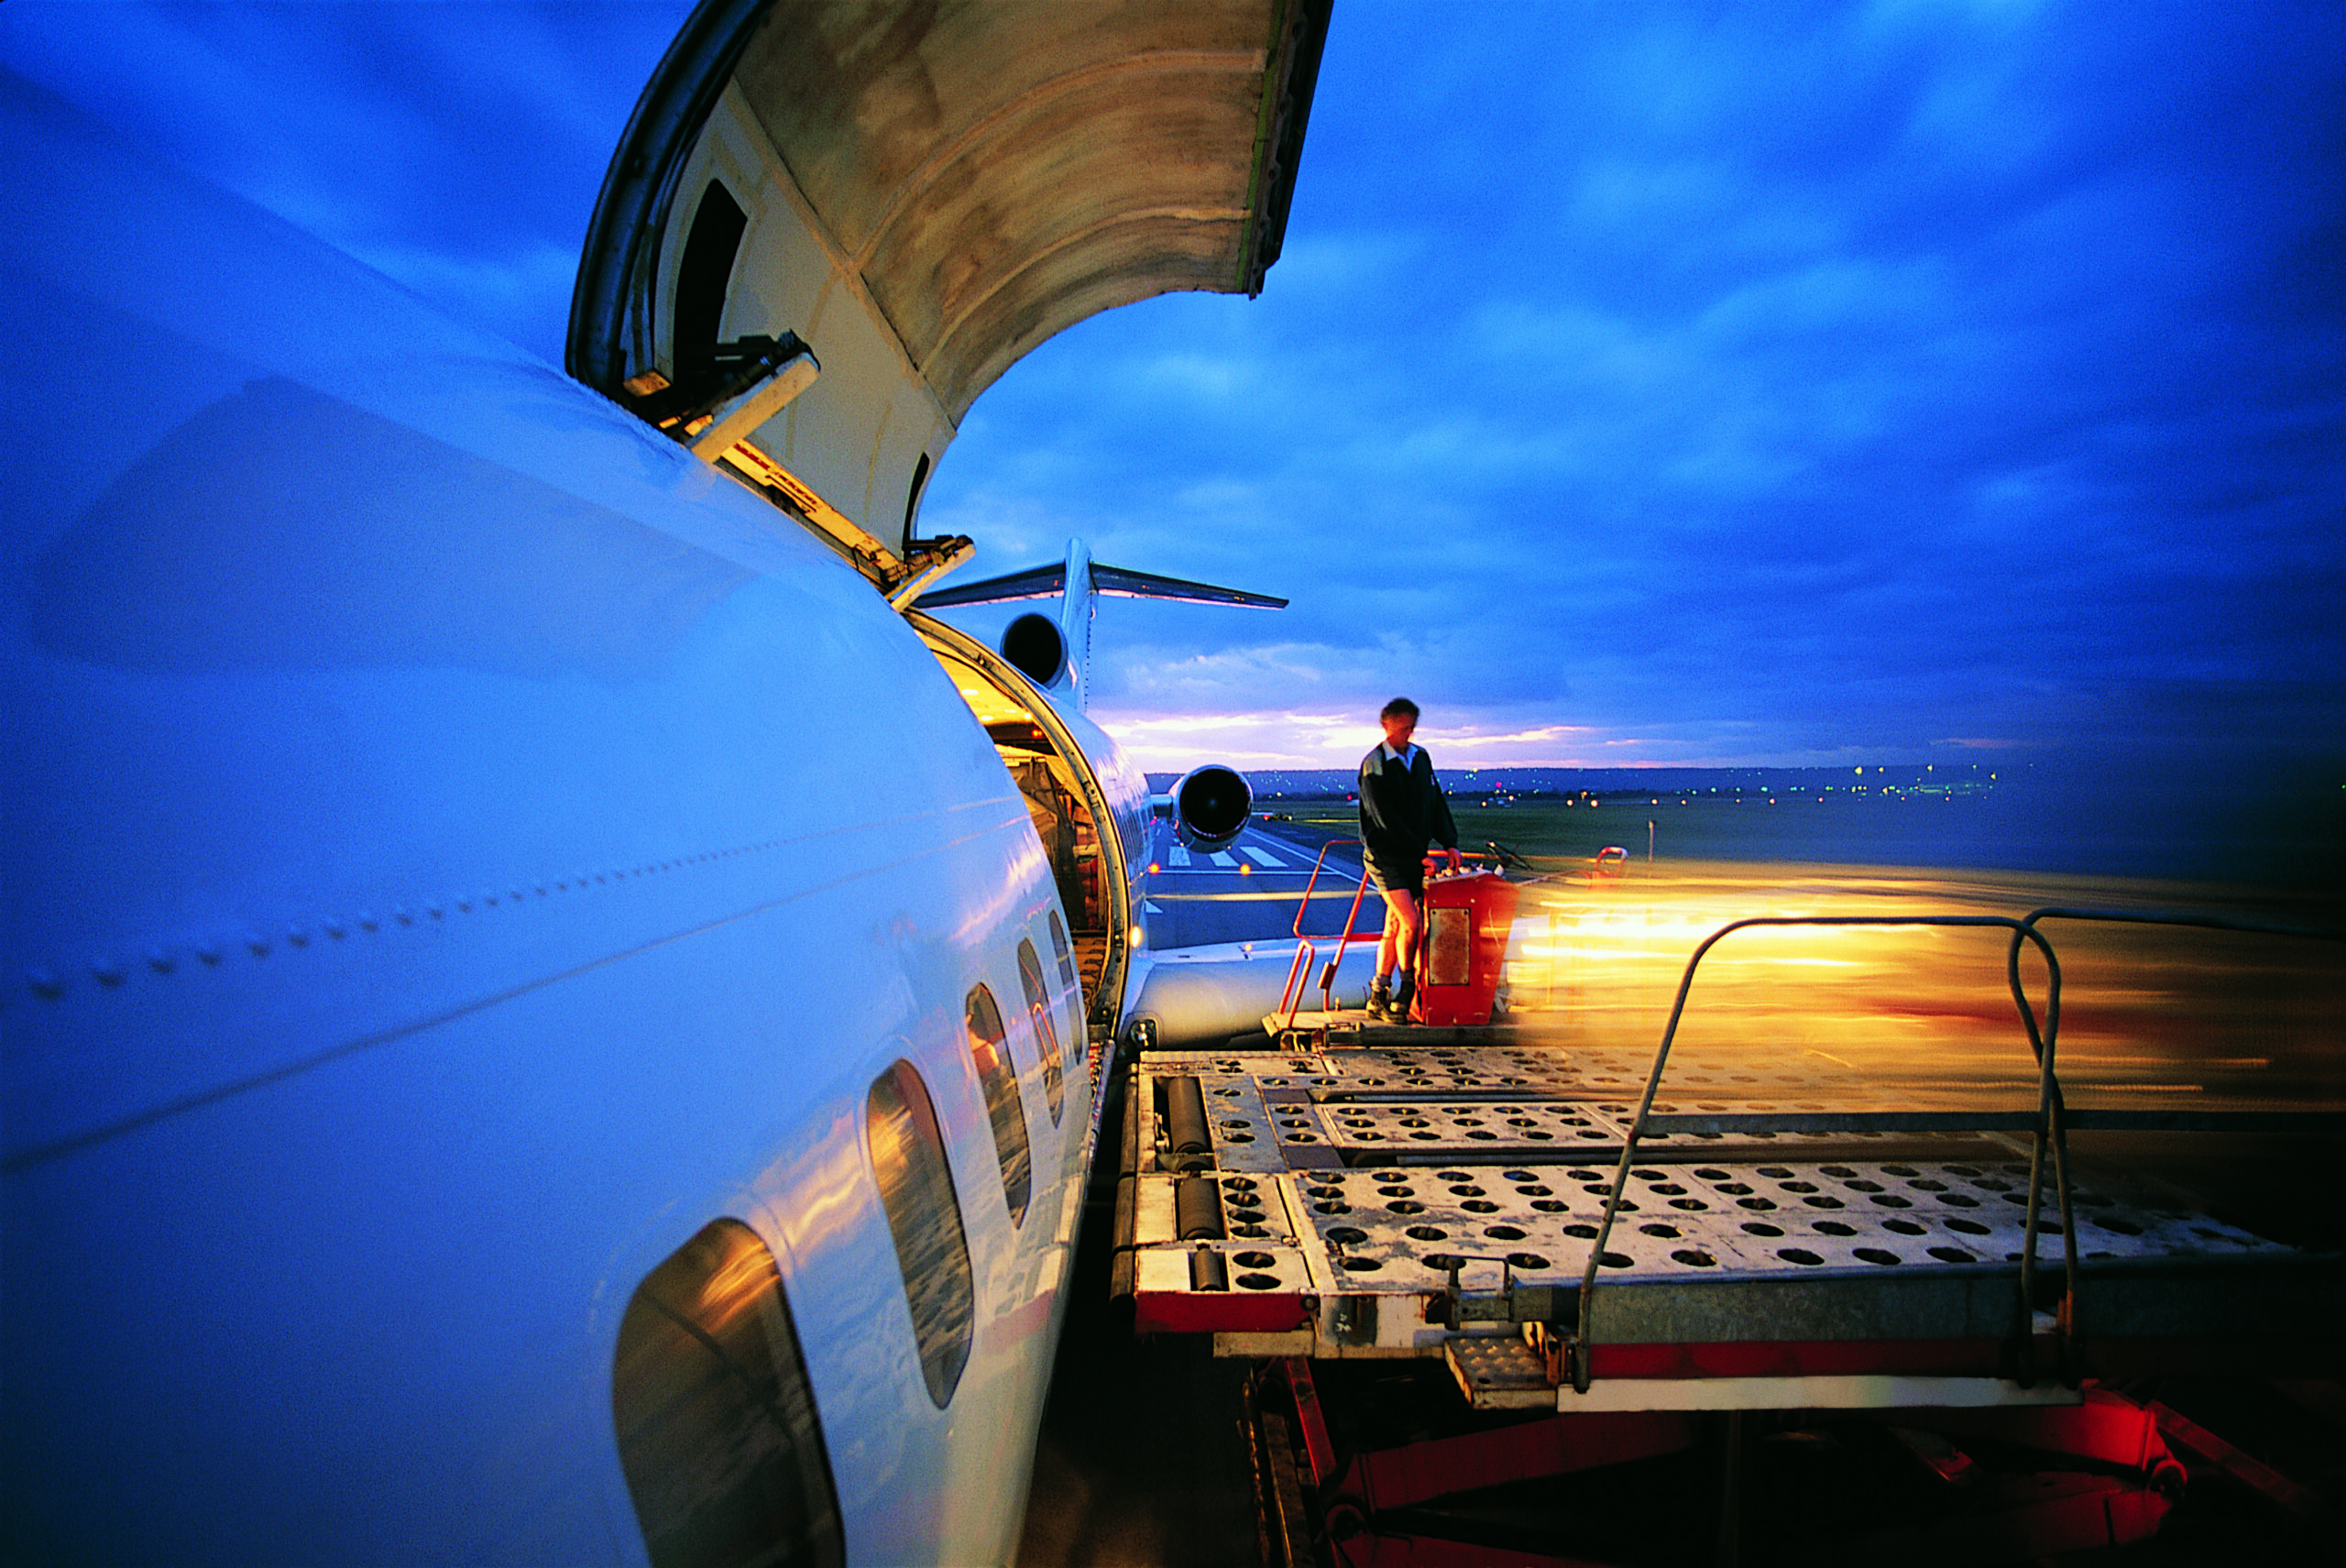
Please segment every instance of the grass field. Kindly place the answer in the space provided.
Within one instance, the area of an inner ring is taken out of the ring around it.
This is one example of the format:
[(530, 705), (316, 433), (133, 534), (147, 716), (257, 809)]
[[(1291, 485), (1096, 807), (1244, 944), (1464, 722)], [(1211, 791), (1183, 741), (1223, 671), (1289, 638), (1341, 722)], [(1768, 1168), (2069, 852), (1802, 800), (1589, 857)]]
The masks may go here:
[[(1462, 846), (1472, 850), (1496, 844), (1540, 860), (1588, 861), (1607, 846), (1620, 847), (1637, 860), (1682, 861), (1738, 860), (1913, 865), (1963, 863), (1986, 856), (1987, 803), (1980, 796), (1826, 797), (1785, 794), (1735, 800), (1653, 796), (1644, 800), (1569, 804), (1554, 798), (1534, 798), (1502, 806), (1452, 801)], [(1277, 802), (1296, 821), (1349, 832), (1354, 825), (1354, 807), (1347, 802)]]
[[(2121, 805), (2065, 801), (2014, 793), (1855, 795), (1780, 792), (1775, 795), (1607, 796), (1592, 804), (1539, 795), (1499, 806), (1452, 796), (1463, 848), (1506, 847), (1546, 865), (1585, 864), (1608, 845), (1625, 850), (1631, 861), (1664, 864), (1720, 861), (2108, 874), (2121, 882), (2158, 876), (2246, 888), (2346, 926), (2346, 877), (2326, 874), (2346, 851), (2346, 808), (2330, 807), (2278, 819), (2271, 811), (2217, 805), (2195, 827), (2204, 837), (2146, 825)], [(1276, 800), (1257, 804), (1335, 834), (1354, 832), (1354, 807), (1345, 801)]]

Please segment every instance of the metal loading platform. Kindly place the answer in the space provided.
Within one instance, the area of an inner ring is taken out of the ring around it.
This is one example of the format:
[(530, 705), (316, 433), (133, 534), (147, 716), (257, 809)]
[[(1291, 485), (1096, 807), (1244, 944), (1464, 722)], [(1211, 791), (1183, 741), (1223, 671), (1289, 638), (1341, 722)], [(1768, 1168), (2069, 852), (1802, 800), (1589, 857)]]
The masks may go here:
[[(2066, 1143), (2070, 1129), (2174, 1125), (2174, 1113), (2067, 1110), (2055, 1070), (2061, 973), (2047, 922), (2100, 920), (2237, 927), (2210, 917), (2045, 908), (2021, 919), (1985, 916), (1763, 917), (1728, 923), (1694, 948), (1650, 1065), (1624, 1050), (1550, 1048), (1508, 1026), (1383, 1025), (1361, 1014), (1287, 1012), (1219, 1052), (1144, 1053), (1128, 1070), (1114, 1277), (1142, 1332), (1210, 1334), (1226, 1356), (1442, 1357), (1475, 1408), (1637, 1410), (2075, 1404), (2078, 1381), (2181, 1357), (2323, 1345), (2346, 1306), (2340, 1256), (2272, 1242), (2145, 1187), (2073, 1179)], [(1672, 1048), (1701, 961), (1722, 940), (1754, 927), (1992, 927), (2010, 934), (2010, 990), (2037, 1085), (2033, 1108), (1935, 1102), (1857, 1080), (1741, 1059), (1731, 1070), (1683, 1070), (1662, 1096)], [(2022, 954), (2032, 948), (2045, 968), (2042, 1012), (2022, 983)], [(2306, 1119), (2250, 1112), (2198, 1119), (2239, 1130)]]
[[(1575, 1389), (1566, 1354), (1580, 1325), (1583, 1285), (1636, 1106), (1634, 1067), (1597, 1052), (1559, 1057), (1487, 1030), (1487, 1044), (1150, 1056), (1132, 1066), (1118, 1212), (1119, 1281), (1142, 1332), (1210, 1334), (1223, 1355), (1443, 1358), (1472, 1405), (1493, 1409), (1677, 1409), (2076, 1402), (2077, 1376), (2131, 1369), (2160, 1356), (2317, 1341), (2346, 1309), (2337, 1259), (2274, 1243), (2151, 1193), (2079, 1183), (2067, 1194), (2079, 1254), (2072, 1310), (2062, 1222), (2041, 1214), (2028, 1308), (2020, 1296), (2031, 1165), (2024, 1147), (1993, 1131), (1650, 1131), (1640, 1140), (1588, 1300), (1587, 1388)], [(1858, 1113), (1810, 1100), (1789, 1080), (1654, 1107), (1651, 1117), (1822, 1119)]]
[[(2334, 1376), (2346, 1260), (2220, 1219), (2154, 1176), (2074, 1165), (2070, 1132), (2337, 1133), (2330, 1111), (2069, 1108), (2058, 1080), (2059, 960), (2037, 924), (2093, 912), (2045, 910), (2028, 917), (1791, 917), (1733, 922), (1695, 948), (1658, 1051), (1565, 1042), (1532, 1017), (1510, 1025), (1409, 1026), (1343, 1010), (1287, 1011), (1219, 1049), (1143, 1050), (1126, 1062), (1112, 1281), (1139, 1333), (1208, 1342), (1216, 1356), (1251, 1360), (1247, 1430), (1267, 1562), (1299, 1564), (1562, 1563), (1639, 1556), (1599, 1541), (1606, 1486), (1683, 1488), (1690, 1463), (1713, 1467), (1720, 1563), (1746, 1530), (1738, 1473), (1764, 1434), (1780, 1480), (1789, 1441), (1859, 1423), (1959, 1500), (1840, 1541), (1857, 1562), (2001, 1561), (2134, 1542), (2157, 1532), (2192, 1470), (2210, 1465), (2331, 1530), (2325, 1506), (2140, 1391), (2169, 1374)], [(1694, 973), (1715, 944), (1752, 925), (1991, 925), (2011, 933), (2015, 1063), (2027, 1063), (2028, 1102), (1888, 1085), (1797, 1058), (1671, 1062)], [(1494, 1556), (1475, 1528), (1584, 1473), (1575, 1502)], [(2045, 959), (2042, 1011), (2020, 981), (2023, 943)], [(1383, 1413), (1406, 1392), (1419, 1416)]]

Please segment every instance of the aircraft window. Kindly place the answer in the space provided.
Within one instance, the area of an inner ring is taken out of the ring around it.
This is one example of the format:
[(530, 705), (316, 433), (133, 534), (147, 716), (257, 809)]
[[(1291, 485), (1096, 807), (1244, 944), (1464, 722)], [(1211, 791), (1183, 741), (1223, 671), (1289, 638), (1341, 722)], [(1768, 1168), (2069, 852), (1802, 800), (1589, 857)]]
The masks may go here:
[(1054, 949), (1062, 986), (1070, 990), (1075, 989), (1077, 983), (1075, 968), (1066, 932), (1058, 914), (1052, 911), (1048, 917), (1048, 928)]
[(1064, 1095), (1060, 1043), (1049, 1011), (1042, 964), (1031, 941), (1022, 939), (1017, 953), (1022, 988), (1042, 1064), (1048, 1106), (1054, 1126), (1062, 1121)]
[(1061, 982), (1069, 999), (1071, 1037), (1079, 1042), (1083, 1039), (1082, 1003), (1076, 968), (1065, 929), (1057, 912), (1049, 912), (1047, 923)]
[(980, 984), (968, 994), (965, 1016), (970, 1047), (987, 1106), (1003, 1178), (1005, 1198), (1014, 1225), (1022, 1223), (1031, 1195), (1030, 1152), (1022, 1101), (1000, 1011), (988, 988)]
[(937, 1120), (925, 1084), (910, 1063), (900, 1059), (874, 1081), (867, 1097), (866, 1138), (903, 1276), (924, 1376), (931, 1399), (941, 1409), (948, 1404), (968, 1359), (974, 1315), (972, 1272), (964, 1229)]
[(621, 1320), (612, 1377), (613, 1418), (625, 1476), (653, 1568), (826, 1568), (844, 1562), (840, 1520), (817, 1416), (773, 1256), (753, 1232), (737, 1221), (720, 1218), (705, 1227), (639, 1284)]
[(693, 388), (709, 370), (719, 337), (722, 316), (737, 252), (746, 226), (746, 215), (721, 183), (712, 181), (705, 192), (691, 225), (675, 280), (672, 350), (675, 385)]

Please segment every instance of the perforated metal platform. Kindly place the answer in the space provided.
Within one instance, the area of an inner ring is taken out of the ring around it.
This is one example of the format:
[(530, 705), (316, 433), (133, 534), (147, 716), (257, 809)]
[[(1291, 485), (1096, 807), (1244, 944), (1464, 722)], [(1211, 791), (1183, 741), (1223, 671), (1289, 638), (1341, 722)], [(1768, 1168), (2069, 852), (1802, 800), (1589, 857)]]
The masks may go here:
[(2049, 1191), (2038, 1212), (2034, 1301), (2021, 1301), (2030, 1174), (2027, 1144), (1995, 1132), (1939, 1127), (1912, 1099), (1766, 1069), (1686, 1076), (1683, 1098), (1655, 1102), (1606, 1239), (1586, 1319), (1591, 1389), (1576, 1393), (1568, 1371), (1587, 1270), (1646, 1070), (1626, 1054), (1545, 1049), (1496, 1030), (1412, 1049), (1381, 1029), (1356, 1049), (1147, 1056), (1132, 1069), (1119, 1218), (1120, 1274), (1143, 1331), (1211, 1333), (1224, 1354), (1447, 1357), (1476, 1404), (1565, 1406), (1600, 1397), (1617, 1409), (1752, 1403), (1971, 1403), (2060, 1398), (2057, 1374), (2187, 1344), (2317, 1335), (2346, 1304), (2336, 1257), (2301, 1253), (2151, 1193), (2094, 1180), (2072, 1184), (2076, 1294), (2062, 1268), (2069, 1241)]

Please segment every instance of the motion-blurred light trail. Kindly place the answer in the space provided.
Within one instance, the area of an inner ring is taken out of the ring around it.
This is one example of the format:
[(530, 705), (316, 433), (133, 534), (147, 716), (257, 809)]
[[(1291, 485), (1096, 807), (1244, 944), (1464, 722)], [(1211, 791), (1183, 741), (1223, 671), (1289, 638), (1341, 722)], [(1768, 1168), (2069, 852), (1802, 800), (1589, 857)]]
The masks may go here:
[[(1891, 1094), (1931, 1108), (1954, 1098), (2019, 1109), (2035, 1095), (2034, 1062), (2007, 982), (2008, 933), (2000, 928), (1873, 927), (1758, 927), (1731, 935), (1704, 960), (1689, 994), (1664, 1089), (1762, 1063), (1773, 1072), (1794, 1069), (1819, 1092)], [(1632, 861), (1617, 876), (1546, 861), (1549, 879), (1529, 887), (1511, 963), (1510, 999), (1529, 1031), (1558, 1046), (1653, 1051), (1691, 952), (1720, 927), (1751, 916), (2021, 915), (2055, 901), (2138, 909), (2205, 907), (2221, 893), (2171, 884), (2071, 879), (1873, 867)], [(2071, 1106), (2114, 1109), (2194, 1095), (2230, 1108), (2346, 1109), (2346, 952), (2336, 943), (2194, 929), (2061, 922), (2046, 926), (2064, 969), (2055, 1066)], [(2032, 949), (2020, 971), (2039, 1016), (2045, 1009), (2045, 969)]]

